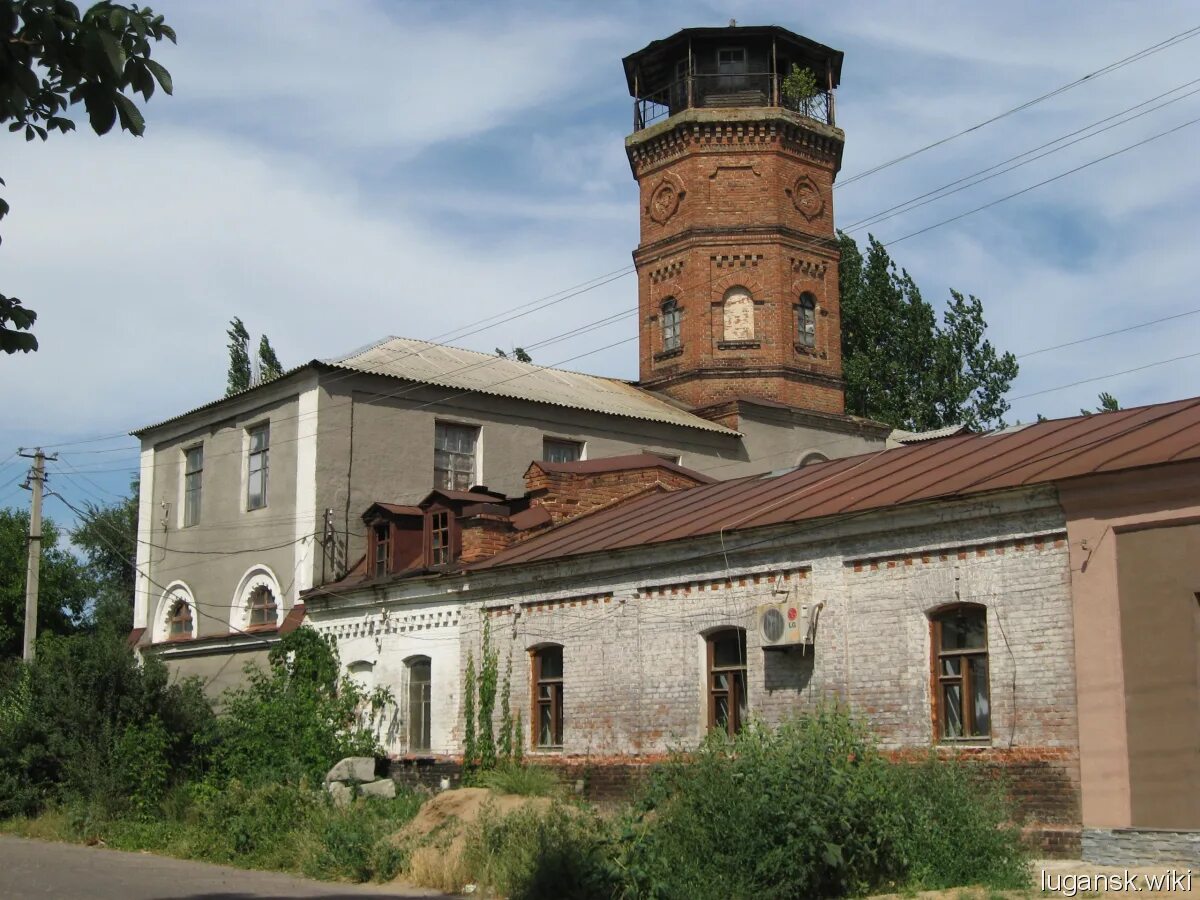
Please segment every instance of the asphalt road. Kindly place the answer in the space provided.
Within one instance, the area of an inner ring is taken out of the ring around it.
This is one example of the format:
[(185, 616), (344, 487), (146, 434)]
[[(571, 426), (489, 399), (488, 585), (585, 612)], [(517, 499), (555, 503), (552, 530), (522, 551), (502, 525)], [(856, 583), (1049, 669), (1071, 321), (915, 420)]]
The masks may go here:
[(253, 898), (321, 898), (325, 900), (360, 900), (364, 898), (429, 898), (446, 896), (421, 889), (391, 885), (347, 885), (314, 881), (273, 873), (257, 872), (145, 854), (0, 836), (0, 898), (7, 900), (28, 900), (48, 898), (97, 898), (104, 900), (156, 900), (160, 898), (187, 898), (191, 900), (249, 900)]

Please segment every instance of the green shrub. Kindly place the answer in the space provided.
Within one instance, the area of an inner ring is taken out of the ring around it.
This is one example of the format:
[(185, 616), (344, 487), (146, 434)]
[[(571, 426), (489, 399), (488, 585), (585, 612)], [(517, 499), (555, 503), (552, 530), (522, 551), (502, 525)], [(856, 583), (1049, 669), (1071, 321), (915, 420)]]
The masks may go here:
[[(331, 641), (310, 628), (300, 628), (284, 637), (269, 653), (269, 671), (247, 666), (247, 686), (228, 691), (223, 698), (223, 714), (219, 721), (219, 737), (214, 754), (213, 777), (222, 782), (235, 780), (250, 784), (317, 782), (334, 763), (346, 756), (375, 756), (380, 749), (373, 733), (358, 726), (358, 711), (370, 701), (350, 680), (339, 678), (339, 662)], [(376, 694), (374, 703), (386, 703), (388, 698)]]
[(630, 894), (668, 898), (833, 897), (899, 884), (916, 887), (982, 883), (1001, 888), (1023, 883), (1022, 856), (1016, 829), (1004, 826), (1008, 813), (995, 783), (983, 783), (959, 762), (930, 759), (923, 765), (894, 764), (881, 757), (865, 727), (841, 711), (829, 706), (772, 730), (753, 724), (734, 739), (712, 735), (696, 753), (679, 757), (653, 777), (640, 810), (654, 815), (625, 822), (619, 862)]
[[(5, 710), (0, 730), (0, 817), (36, 813), (52, 803), (94, 807), (88, 817), (116, 815), (140, 803), (149, 809), (169, 783), (180, 781), (204, 769), (215, 732), (214, 716), (197, 680), (171, 684), (164, 664), (150, 657), (140, 664), (121, 637), (107, 633), (66, 637), (42, 636), (34, 663), (21, 667), (0, 705)], [(142, 759), (152, 768), (148, 778), (131, 785), (126, 753), (137, 748), (139, 734), (151, 742)]]
[(484, 890), (515, 900), (598, 900), (620, 895), (620, 875), (614, 864), (610, 836), (604, 823), (588, 811), (554, 802), (548, 809), (525, 808), (502, 817), (488, 807), (467, 834), (463, 858), (466, 869)]
[(482, 771), (475, 776), (474, 785), (503, 794), (511, 794), (527, 796), (552, 796), (562, 792), (563, 785), (554, 771), (545, 767), (532, 765), (502, 764), (493, 769)]

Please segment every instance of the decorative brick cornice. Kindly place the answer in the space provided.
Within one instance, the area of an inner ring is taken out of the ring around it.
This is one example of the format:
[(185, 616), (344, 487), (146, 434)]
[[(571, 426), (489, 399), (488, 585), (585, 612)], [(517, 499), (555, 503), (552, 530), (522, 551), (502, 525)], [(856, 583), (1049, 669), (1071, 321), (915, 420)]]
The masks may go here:
[(962, 561), (971, 558), (982, 558), (992, 556), (1003, 556), (1010, 552), (1039, 552), (1048, 548), (1060, 550), (1066, 546), (1066, 532), (1057, 531), (1052, 533), (931, 549), (915, 553), (872, 556), (845, 560), (844, 566), (858, 572), (911, 567), (936, 561), (945, 562), (954, 559)]

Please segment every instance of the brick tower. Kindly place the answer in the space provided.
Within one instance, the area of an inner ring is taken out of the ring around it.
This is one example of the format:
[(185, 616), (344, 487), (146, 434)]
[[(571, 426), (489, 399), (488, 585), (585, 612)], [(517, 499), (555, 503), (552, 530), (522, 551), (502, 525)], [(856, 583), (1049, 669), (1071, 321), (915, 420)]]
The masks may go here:
[[(834, 126), (834, 91), (840, 76), (842, 53), (778, 27), (732, 27), (692, 28), (651, 44), (623, 60), (634, 105), (634, 131), (626, 140), (627, 155), (640, 189), (640, 244), (633, 256), (639, 281), (640, 383), (701, 410), (739, 399), (766, 400), (803, 410), (835, 414), (844, 413), (836, 241), (831, 190), (841, 162), (844, 134)], [(782, 83), (793, 67), (810, 72), (817, 90), (809, 96), (788, 96)]]

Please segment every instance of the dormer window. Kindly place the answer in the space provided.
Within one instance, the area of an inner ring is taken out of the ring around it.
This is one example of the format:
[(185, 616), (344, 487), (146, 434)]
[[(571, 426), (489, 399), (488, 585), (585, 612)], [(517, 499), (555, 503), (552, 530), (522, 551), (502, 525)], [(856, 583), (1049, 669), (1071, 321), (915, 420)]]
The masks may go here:
[(451, 547), (450, 516), (449, 512), (441, 511), (430, 514), (430, 552), (429, 565), (434, 566), (447, 565), (451, 560)]
[(375, 524), (372, 530), (372, 559), (374, 575), (377, 578), (384, 576), (389, 571), (391, 535), (391, 527), (385, 523)]

